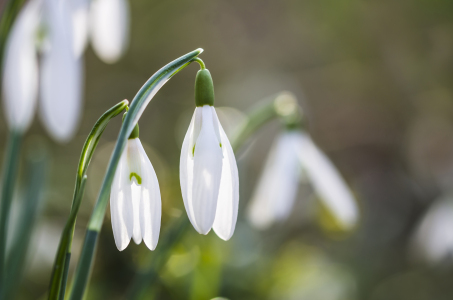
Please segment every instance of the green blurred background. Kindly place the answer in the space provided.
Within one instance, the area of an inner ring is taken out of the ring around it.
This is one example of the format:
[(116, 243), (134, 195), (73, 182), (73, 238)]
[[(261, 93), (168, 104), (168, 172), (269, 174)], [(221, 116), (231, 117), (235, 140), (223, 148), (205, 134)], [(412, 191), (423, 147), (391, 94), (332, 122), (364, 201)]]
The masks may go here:
[[(453, 272), (448, 262), (432, 268), (411, 256), (411, 237), (423, 213), (438, 196), (446, 192), (453, 181), (453, 2), (448, 0), (366, 0), (271, 1), (267, 0), (233, 1), (172, 1), (130, 0), (131, 12), (130, 46), (125, 56), (113, 66), (102, 63), (89, 47), (85, 54), (85, 91), (83, 114), (77, 136), (67, 145), (56, 144), (46, 134), (37, 116), (26, 140), (38, 135), (46, 139), (51, 156), (51, 165), (43, 212), (35, 231), (27, 270), (17, 299), (39, 299), (45, 294), (61, 231), (69, 214), (78, 160), (85, 138), (100, 115), (117, 102), (132, 98), (145, 81), (158, 69), (170, 61), (199, 47), (206, 50), (201, 56), (213, 76), (216, 92), (216, 107), (234, 107), (220, 111), (235, 118), (233, 124), (260, 99), (283, 90), (289, 90), (296, 94), (308, 120), (312, 137), (334, 162), (357, 196), (361, 212), (360, 226), (352, 233), (339, 232), (320, 216), (319, 207), (313, 207), (311, 187), (302, 185), (294, 211), (288, 220), (264, 232), (252, 228), (245, 219), (245, 210), (271, 144), (281, 127), (277, 121), (270, 124), (253, 137), (254, 142), (237, 154), (241, 189), (239, 218), (234, 237), (226, 243), (211, 232), (207, 237), (197, 234), (192, 227), (177, 246), (155, 285), (149, 288), (143, 299), (211, 299), (217, 297), (232, 299), (386, 300), (399, 299), (453, 299)], [(179, 185), (179, 158), (182, 139), (194, 110), (193, 85), (198, 66), (193, 64), (169, 81), (153, 99), (140, 121), (140, 137), (155, 168), (161, 186), (163, 206), (161, 237), (176, 218), (187, 218), (183, 205)], [(138, 246), (133, 243), (122, 253), (115, 248), (110, 220), (107, 215), (102, 231), (87, 299), (123, 299), (136, 273), (145, 268), (154, 257), (144, 244)], [(88, 172), (87, 190), (77, 222), (70, 275), (77, 261), (88, 220), (122, 121), (118, 117), (109, 126), (103, 135)], [(4, 153), (7, 136), (7, 127), (3, 116), (0, 120), (0, 150)], [(33, 145), (27, 142), (25, 148), (33, 151)]]

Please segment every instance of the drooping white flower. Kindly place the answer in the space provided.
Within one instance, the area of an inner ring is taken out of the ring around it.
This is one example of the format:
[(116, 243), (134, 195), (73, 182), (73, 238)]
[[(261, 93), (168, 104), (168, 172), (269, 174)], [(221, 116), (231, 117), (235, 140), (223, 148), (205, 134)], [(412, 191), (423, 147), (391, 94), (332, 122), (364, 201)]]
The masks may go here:
[(206, 105), (196, 108), (182, 145), (180, 165), (180, 175), (181, 189), (185, 207), (190, 220), (195, 229), (201, 234), (206, 234), (213, 228), (217, 235), (224, 240), (230, 239), (234, 232), (237, 219), (239, 198), (239, 181), (236, 160), (230, 143), (219, 121), (213, 106)]
[(264, 167), (263, 172), (259, 180), (248, 210), (248, 216), (253, 225), (261, 229), (268, 228), (272, 223), (286, 219), (290, 213), (294, 203), (298, 189), (301, 170), (295, 146), (299, 134), (295, 131), (289, 131), (282, 134), (277, 138), (272, 147)]
[(450, 264), (453, 253), (453, 225), (453, 199), (451, 195), (446, 195), (434, 203), (423, 217), (419, 225), (418, 226), (413, 239), (414, 252), (419, 256), (419, 258), (433, 265), (441, 263), (449, 260)]
[(73, 30), (70, 9), (66, 1), (52, 0), (46, 0), (44, 10), (45, 21), (48, 29), (48, 46), (43, 51), (40, 71), (41, 79), (41, 84), (40, 97), (41, 95), (40, 108), (41, 118), (46, 128), (53, 138), (61, 142), (67, 142), (74, 134), (79, 121), (82, 103), (82, 66), (81, 61), (74, 52), (73, 41)]
[[(39, 91), (39, 102), (41, 119), (52, 137), (58, 141), (65, 142), (72, 137), (77, 127), (80, 115), (82, 102), (82, 83), (83, 77), (81, 61), (74, 53), (73, 40), (73, 28), (71, 22), (71, 15), (68, 2), (59, 0), (32, 0), (24, 6), (14, 24), (7, 43), (5, 51), (3, 74), (3, 84), (5, 112), (10, 128), (24, 132), (29, 126), (33, 118)], [(42, 56), (39, 65), (37, 54), (40, 49)]]
[(297, 191), (300, 176), (306, 176), (320, 199), (334, 216), (343, 229), (350, 229), (355, 225), (358, 219), (358, 210), (355, 200), (341, 176), (329, 159), (318, 148), (307, 134), (301, 131), (292, 130), (284, 133), (278, 138), (274, 145), (249, 207), (248, 216), (253, 225), (262, 229), (268, 227), (273, 223), (287, 218), (293, 206)]
[(143, 240), (146, 245), (150, 250), (154, 250), (158, 242), (161, 219), (161, 198), (158, 180), (153, 167), (138, 137), (127, 140), (127, 145), (120, 159), (111, 189), (110, 202), (112, 226), (116, 247), (121, 251), (127, 247), (132, 236), (135, 243), (138, 244)]
[(38, 63), (36, 47), (36, 35), (40, 18), (40, 13), (41, 1), (31, 0), (23, 8), (18, 15), (13, 25), (7, 40), (4, 55), (2, 80), (3, 100), (7, 123), (11, 130), (26, 131), (30, 125), (33, 118), (37, 100), (38, 88)]
[(129, 5), (127, 0), (93, 0), (92, 2), (90, 14), (90, 25), (92, 45), (97, 55), (106, 63), (114, 63), (118, 61), (127, 48), (129, 31)]
[(309, 135), (305, 133), (301, 132), (298, 137), (296, 145), (298, 157), (302, 167), (316, 192), (325, 205), (332, 213), (343, 229), (350, 229), (355, 226), (358, 220), (358, 208), (355, 199), (341, 175), (325, 154), (318, 148)]

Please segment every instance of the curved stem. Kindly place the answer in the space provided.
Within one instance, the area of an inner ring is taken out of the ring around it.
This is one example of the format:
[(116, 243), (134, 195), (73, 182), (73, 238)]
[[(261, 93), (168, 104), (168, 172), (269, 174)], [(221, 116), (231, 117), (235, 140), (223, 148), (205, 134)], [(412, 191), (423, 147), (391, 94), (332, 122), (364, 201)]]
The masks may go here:
[(231, 144), (234, 151), (237, 151), (242, 144), (254, 133), (262, 127), (266, 123), (276, 118), (280, 119), (287, 127), (294, 127), (302, 125), (302, 114), (300, 108), (294, 95), (288, 92), (284, 91), (261, 100), (255, 107), (254, 106), (248, 114), (246, 120), (241, 124), (233, 135)]
[(153, 97), (167, 81), (181, 70), (191, 63), (192, 60), (202, 53), (203, 49), (197, 49), (171, 62), (156, 72), (142, 87), (133, 99), (128, 112), (124, 120), (103, 181), (101, 189), (88, 225), (88, 229), (82, 251), (82, 255), (79, 263), (77, 267), (72, 291), (70, 299), (75, 300), (82, 299), (87, 285), (98, 235), (101, 229), (110, 193), (111, 186), (117, 167), (121, 155), (126, 145), (127, 140), (145, 109)]
[(63, 299), (66, 285), (67, 269), (69, 262), (74, 230), (77, 216), (83, 196), (84, 188), (84, 182), (86, 179), (86, 172), (100, 138), (110, 120), (118, 115), (128, 107), (128, 100), (123, 100), (111, 108), (101, 116), (95, 124), (86, 140), (81, 153), (78, 166), (75, 187), (70, 215), (61, 236), (60, 242), (53, 268), (50, 284), (49, 293), (49, 300)]
[(191, 62), (197, 62), (200, 66), (202, 70), (206, 69), (205, 63), (199, 58), (197, 57), (193, 59), (192, 58)]

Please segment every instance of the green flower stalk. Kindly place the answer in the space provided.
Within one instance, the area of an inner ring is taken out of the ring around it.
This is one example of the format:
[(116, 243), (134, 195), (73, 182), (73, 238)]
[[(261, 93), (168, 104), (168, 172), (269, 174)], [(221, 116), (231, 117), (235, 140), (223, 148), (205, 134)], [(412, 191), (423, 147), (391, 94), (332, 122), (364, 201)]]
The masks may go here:
[(104, 113), (94, 126), (85, 142), (79, 162), (76, 179), (76, 183), (72, 205), (71, 212), (62, 234), (53, 269), (49, 291), (49, 300), (55, 300), (64, 298), (68, 269), (71, 253), (71, 248), (74, 230), (77, 216), (83, 196), (86, 179), (86, 172), (100, 138), (111, 119), (118, 115), (126, 109), (128, 104), (128, 100), (123, 100)]

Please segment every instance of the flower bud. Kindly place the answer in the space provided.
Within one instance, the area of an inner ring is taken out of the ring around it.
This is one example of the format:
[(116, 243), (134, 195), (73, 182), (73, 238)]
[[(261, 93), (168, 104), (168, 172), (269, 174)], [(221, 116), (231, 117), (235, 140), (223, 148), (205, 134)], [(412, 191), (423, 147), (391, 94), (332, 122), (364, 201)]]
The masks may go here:
[(207, 105), (214, 106), (214, 90), (212, 78), (210, 73), (208, 69), (199, 70), (196, 76), (195, 87), (195, 102), (197, 107), (201, 107)]

